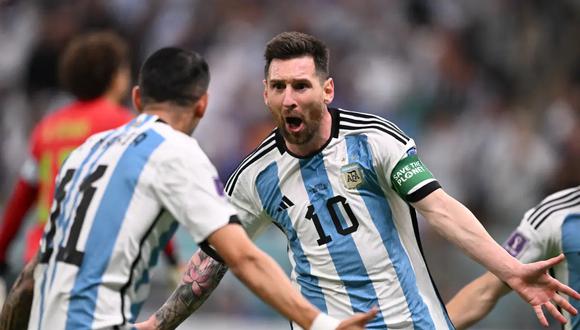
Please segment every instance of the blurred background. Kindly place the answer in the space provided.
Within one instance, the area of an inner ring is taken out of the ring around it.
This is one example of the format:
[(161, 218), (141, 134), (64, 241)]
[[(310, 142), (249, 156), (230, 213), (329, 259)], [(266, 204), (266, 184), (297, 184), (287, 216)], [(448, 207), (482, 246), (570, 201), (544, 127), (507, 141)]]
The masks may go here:
[[(293, 30), (311, 33), (325, 41), (331, 50), (331, 71), (336, 87), (335, 107), (380, 114), (398, 125), (417, 141), (420, 156), (448, 192), (467, 205), (499, 242), (503, 242), (519, 222), (525, 210), (537, 204), (548, 193), (580, 183), (580, 1), (462, 0), (298, 0), (294, 1), (238, 0), (26, 0), (0, 0), (0, 209), (8, 197), (26, 156), (29, 134), (39, 119), (72, 99), (59, 88), (56, 71), (59, 55), (69, 40), (83, 32), (106, 29), (116, 31), (131, 44), (133, 76), (146, 56), (161, 46), (177, 45), (198, 51), (205, 56), (211, 68), (210, 108), (194, 135), (217, 166), (224, 182), (239, 162), (273, 127), (262, 100), (263, 50), (266, 42), (280, 31)], [(207, 302), (182, 328), (211, 329), (289, 329), (288, 323), (255, 298), (230, 274)], [(445, 301), (484, 270), (434, 233), (424, 221), (420, 224), (427, 261)], [(531, 309), (511, 293), (476, 329), (540, 329)], [(260, 237), (258, 243), (288, 270), (285, 238), (274, 228)], [(140, 318), (148, 316), (171, 292), (163, 267), (154, 276), (152, 294)], [(185, 232), (176, 234), (181, 258), (186, 259), (196, 248)], [(13, 249), (10, 258), (14, 272), (22, 267), (21, 252)]]

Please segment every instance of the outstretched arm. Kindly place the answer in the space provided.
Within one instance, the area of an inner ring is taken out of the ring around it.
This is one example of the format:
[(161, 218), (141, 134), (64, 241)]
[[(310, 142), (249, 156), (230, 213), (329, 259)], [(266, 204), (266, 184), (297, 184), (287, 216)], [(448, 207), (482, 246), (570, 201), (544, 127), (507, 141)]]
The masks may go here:
[(541, 307), (545, 308), (559, 321), (564, 324), (566, 320), (553, 304), (555, 303), (573, 315), (577, 314), (576, 310), (568, 301), (558, 294), (558, 291), (575, 299), (580, 299), (580, 294), (547, 274), (547, 270), (563, 260), (563, 255), (544, 261), (524, 265), (510, 255), (498, 244), (491, 237), (471, 212), (463, 205), (445, 193), (442, 189), (438, 189), (421, 200), (414, 205), (436, 229), (441, 235), (459, 247), (467, 254), (485, 267), (508, 285), (533, 307), (540, 322), (543, 326), (549, 326)]
[[(318, 310), (296, 291), (282, 270), (272, 259), (257, 248), (250, 240), (242, 227), (235, 224), (230, 224), (219, 229), (209, 236), (208, 241), (231, 268), (232, 272), (252, 291), (282, 314), (305, 329), (317, 330), (321, 329), (328, 330), (363, 330), (367, 322), (374, 318), (378, 310), (374, 308), (366, 313), (358, 313), (348, 319), (341, 322), (323, 314)], [(188, 298), (183, 298), (180, 286), (165, 305), (153, 316), (148, 321), (134, 325), (139, 329), (173, 329), (200, 305), (194, 303), (184, 303)], [(199, 289), (197, 284), (187, 286), (187, 297), (191, 297), (190, 290), (195, 292)], [(203, 294), (199, 294), (201, 302), (206, 299)], [(199, 267), (195, 274), (199, 274), (204, 267)], [(193, 309), (184, 308), (185, 305), (195, 306)], [(205, 265), (202, 261), (194, 264)], [(223, 277), (224, 268), (220, 268)], [(212, 290), (201, 290), (208, 293)], [(189, 284), (197, 281), (189, 280)], [(159, 320), (165, 320), (162, 322), (154, 322)], [(192, 270), (192, 265), (187, 268)], [(217, 282), (210, 285), (216, 286)], [(205, 275), (215, 272), (211, 271)], [(191, 260), (196, 260), (195, 256)], [(208, 260), (208, 256), (203, 260)]]
[(0, 329), (7, 330), (27, 329), (28, 325), (33, 297), (34, 289), (34, 280), (33, 273), (38, 261), (38, 255), (27, 264), (17, 279), (7, 297), (3, 306), (0, 316)]
[(500, 298), (512, 290), (492, 273), (488, 272), (470, 283), (460, 290), (451, 300), (446, 306), (450, 317), (457, 330), (462, 330), (471, 326), (486, 316), (494, 307)]
[(276, 264), (274, 260), (257, 248), (250, 240), (242, 227), (234, 224), (230, 224), (216, 231), (208, 238), (209, 242), (230, 267), (233, 273), (253, 292), (287, 318), (295, 322), (305, 329), (316, 330), (320, 329), (355, 330), (363, 330), (367, 322), (374, 318), (378, 310), (374, 308), (366, 313), (358, 313), (348, 319), (341, 322), (323, 314), (302, 296), (292, 285), (280, 267)]
[(227, 266), (222, 263), (215, 260), (200, 249), (198, 249), (191, 258), (188, 263), (180, 283), (170, 297), (162, 307), (141, 326), (153, 329), (163, 330), (168, 329), (174, 329), (203, 304), (224, 276), (227, 271)]

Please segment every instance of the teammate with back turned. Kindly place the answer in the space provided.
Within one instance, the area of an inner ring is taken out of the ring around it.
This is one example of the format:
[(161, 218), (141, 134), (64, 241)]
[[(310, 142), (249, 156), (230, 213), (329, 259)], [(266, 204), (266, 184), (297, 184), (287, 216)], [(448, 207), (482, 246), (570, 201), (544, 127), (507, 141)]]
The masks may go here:
[[(566, 258), (550, 270), (556, 278), (578, 291), (580, 290), (580, 186), (572, 188), (565, 189), (550, 195), (533, 208), (527, 211), (516, 230), (511, 234), (504, 245), (507, 251), (522, 262), (527, 263), (553, 257), (563, 253)], [(450, 316), (457, 329), (466, 329), (487, 315), (493, 308), (499, 299), (512, 290), (494, 275), (488, 272), (464, 287), (447, 305)], [(580, 330), (580, 315), (570, 315), (564, 310), (565, 315), (571, 320), (563, 327), (567, 330)], [(580, 309), (580, 301), (571, 299), (570, 302), (576, 309)], [(542, 319), (542, 323), (547, 323), (542, 315), (537, 316)]]
[[(561, 322), (566, 321), (551, 301), (574, 314), (576, 310), (562, 297), (558, 295), (558, 291), (578, 299), (580, 294), (546, 274), (546, 270), (562, 261), (563, 256), (530, 264), (522, 264), (494, 241), (470, 211), (444, 191), (419, 158), (414, 141), (392, 123), (378, 116), (330, 107), (334, 94), (334, 82), (329, 73), (329, 52), (325, 45), (315, 37), (300, 32), (284, 32), (273, 38), (266, 46), (265, 57), (264, 101), (279, 126), (239, 166), (227, 183), (225, 189), (242, 223), (252, 237), (271, 224), (278, 226), (287, 236), (289, 258), (293, 267), (291, 277), (295, 286), (313, 304), (333, 317), (344, 318), (375, 305), (379, 307), (379, 312), (367, 327), (371, 329), (454, 329), (431, 279), (421, 252), (416, 223), (415, 210), (419, 211), (438, 232), (496, 275), (521, 295), (536, 311), (542, 322), (542, 305)], [(175, 294), (152, 318), (160, 321), (193, 312), (214, 287), (208, 287), (187, 296), (187, 304)], [(207, 276), (209, 262), (202, 267), (189, 267), (184, 286), (200, 274)]]
[(133, 113), (120, 105), (128, 90), (130, 81), (128, 46), (124, 40), (111, 32), (97, 32), (79, 36), (65, 49), (59, 64), (59, 74), (62, 86), (74, 96), (75, 101), (44, 117), (34, 128), (30, 141), (29, 153), (12, 194), (5, 207), (0, 226), (0, 273), (6, 273), (8, 250), (23, 223), (27, 213), (35, 204), (37, 212), (37, 222), (26, 235), (25, 252), (24, 259), (25, 263), (31, 260), (37, 253), (44, 226), (49, 216), (55, 188), (55, 181), (60, 165), (72, 150), (81, 144), (90, 136), (96, 133), (117, 127), (133, 119)]
[[(132, 326), (149, 291), (149, 269), (156, 264), (160, 249), (171, 237), (179, 224), (185, 226), (195, 241), (201, 246), (213, 245), (240, 280), (280, 312), (303, 327), (315, 330), (362, 330), (367, 321), (374, 317), (376, 309), (341, 322), (322, 313), (297, 292), (277, 264), (250, 241), (223, 193), (216, 170), (191, 134), (205, 113), (208, 101), (209, 70), (206, 62), (199, 54), (176, 48), (164, 48), (151, 55), (144, 63), (140, 73), (139, 86), (133, 89), (133, 102), (140, 115), (126, 125), (93, 136), (71, 153), (60, 169), (49, 225), (45, 229), (40, 253), (26, 268), (9, 295), (0, 317), (0, 328), (5, 329), (100, 329), (148, 329), (149, 323)], [(175, 328), (183, 319), (173, 318), (170, 323), (158, 324), (154, 328)], [(203, 284), (212, 286), (211, 276)], [(192, 261), (202, 263), (205, 258)], [(214, 270), (223, 273), (223, 267)]]

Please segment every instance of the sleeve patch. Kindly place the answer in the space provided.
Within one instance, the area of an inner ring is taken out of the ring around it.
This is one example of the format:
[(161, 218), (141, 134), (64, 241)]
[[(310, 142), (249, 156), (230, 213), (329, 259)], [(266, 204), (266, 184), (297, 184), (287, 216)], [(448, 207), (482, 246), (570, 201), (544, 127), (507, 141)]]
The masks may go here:
[(527, 245), (529, 240), (525, 235), (518, 231), (514, 231), (507, 240), (504, 244), (504, 247), (508, 253), (514, 257), (518, 257)]
[(425, 181), (433, 181), (434, 177), (424, 164), (419, 159), (415, 153), (411, 153), (408, 157), (401, 159), (394, 168), (391, 174), (391, 179), (393, 187), (395, 190), (401, 197), (406, 198), (410, 192), (420, 185), (424, 185)]

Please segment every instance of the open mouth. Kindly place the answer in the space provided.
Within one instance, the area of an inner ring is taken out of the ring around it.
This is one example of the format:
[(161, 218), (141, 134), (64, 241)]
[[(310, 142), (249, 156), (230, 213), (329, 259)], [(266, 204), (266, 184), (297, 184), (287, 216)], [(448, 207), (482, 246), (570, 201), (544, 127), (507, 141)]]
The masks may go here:
[(304, 124), (303, 120), (301, 118), (295, 117), (287, 117), (285, 118), (286, 128), (291, 132), (297, 132), (301, 130)]

